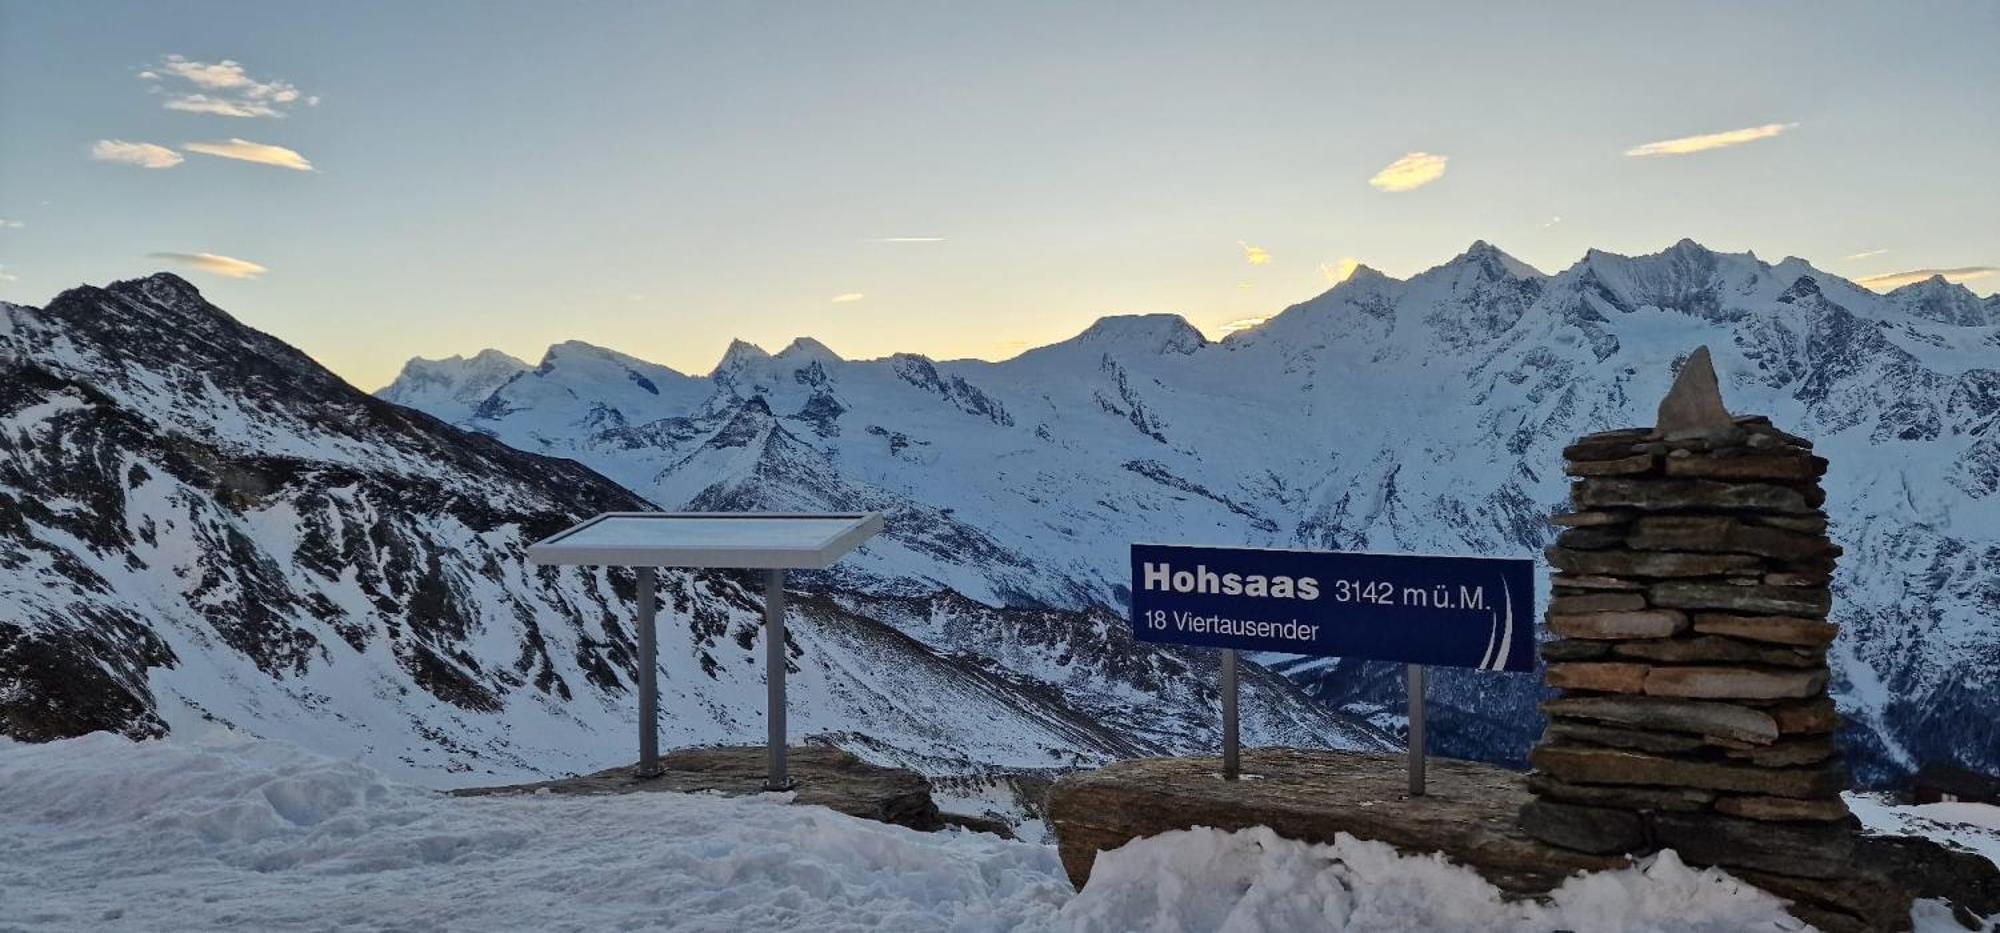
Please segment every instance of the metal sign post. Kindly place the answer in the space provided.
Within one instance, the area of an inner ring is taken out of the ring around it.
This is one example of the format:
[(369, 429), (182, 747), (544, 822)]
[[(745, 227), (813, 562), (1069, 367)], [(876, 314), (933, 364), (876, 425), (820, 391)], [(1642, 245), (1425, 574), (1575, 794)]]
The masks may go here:
[(784, 570), (774, 569), (767, 572), (765, 587), (765, 622), (767, 677), (767, 775), (765, 789), (771, 791), (790, 790), (792, 785), (787, 772), (786, 681), (786, 657)]
[(1223, 717), (1222, 724), (1223, 753), (1222, 758), (1222, 777), (1226, 780), (1238, 780), (1240, 771), (1240, 756), (1237, 652), (1232, 649), (1223, 649), (1221, 659), (1221, 684)]
[(1423, 665), (1413, 664), (1407, 666), (1408, 712), (1409, 725), (1407, 738), (1409, 781), (1410, 796), (1423, 796), (1425, 792), (1425, 758), (1426, 750), (1425, 727), (1425, 669)]
[(658, 700), (656, 619), (657, 592), (656, 569), (649, 566), (635, 568), (637, 580), (638, 668), (640, 735), (640, 751), (636, 775), (642, 778), (658, 777), (663, 773), (658, 754)]

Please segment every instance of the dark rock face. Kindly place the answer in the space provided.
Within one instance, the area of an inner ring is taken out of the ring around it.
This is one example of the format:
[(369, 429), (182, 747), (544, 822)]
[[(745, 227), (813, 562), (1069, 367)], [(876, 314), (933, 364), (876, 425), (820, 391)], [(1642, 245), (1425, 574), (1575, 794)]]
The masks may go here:
[[(517, 662), (505, 669), (482, 668), (458, 647), (480, 624), (473, 602), (480, 587), (500, 577), (503, 547), (444, 549), (428, 540), (440, 525), (531, 539), (598, 510), (646, 507), (642, 500), (575, 464), (527, 454), (360, 393), (281, 342), (236, 323), (174, 276), (68, 291), (43, 310), (11, 309), (0, 337), (0, 416), (16, 426), (0, 435), (0, 561), (15, 586), (0, 586), (0, 604), (17, 607), (0, 630), (0, 733), (38, 741), (105, 729), (141, 736), (164, 734), (147, 672), (188, 662), (169, 646), (163, 614), (275, 678), (300, 673), (324, 661), (327, 648), (299, 619), (324, 620), (354, 651), (382, 645), (423, 691), (462, 710), (493, 710), (500, 695), (524, 688), (565, 699), (580, 687), (555, 673), (547, 642), (531, 627)], [(256, 515), (297, 514), (296, 549), (276, 554), (255, 537)], [(117, 565), (156, 568), (172, 582), (140, 601), (106, 576)], [(371, 624), (327, 600), (328, 588), (350, 586), (392, 625)], [(605, 670), (621, 646), (582, 643), (584, 668)], [(80, 560), (63, 538), (82, 542), (109, 567)]]
[(1547, 799), (1536, 799), (1523, 806), (1519, 815), (1519, 824), (1529, 836), (1564, 848), (1597, 855), (1618, 855), (1643, 849), (1647, 840), (1646, 824), (1637, 814), (1626, 809), (1559, 802)]

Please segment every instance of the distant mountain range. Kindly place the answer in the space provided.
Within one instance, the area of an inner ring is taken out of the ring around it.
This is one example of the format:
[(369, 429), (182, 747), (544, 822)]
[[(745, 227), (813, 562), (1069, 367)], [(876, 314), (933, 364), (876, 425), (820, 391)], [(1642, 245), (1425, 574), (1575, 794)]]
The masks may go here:
[[(912, 354), (852, 362), (805, 338), (774, 354), (737, 342), (709, 375), (694, 376), (582, 343), (557, 344), (533, 368), (490, 351), (468, 360), (417, 361), (380, 394), (529, 452), (576, 459), (661, 507), (716, 509), (874, 508), (890, 514), (889, 531), (822, 582), (845, 591), (917, 598), (945, 589), (980, 604), (1113, 613), (1126, 601), (1125, 545), (1140, 541), (1536, 556), (1552, 537), (1544, 519), (1567, 501), (1558, 450), (1579, 433), (1649, 422), (1680, 358), (1698, 344), (1712, 346), (1729, 405), (1815, 439), (1830, 461), (1828, 510), (1846, 554), (1837, 579), (1836, 695), (1854, 722), (1846, 737), (1861, 774), (1879, 780), (1931, 759), (2000, 770), (2000, 555), (2000, 302), (1933, 278), (1881, 296), (1793, 257), (1774, 264), (1685, 242), (1636, 258), (1592, 250), (1567, 270), (1547, 276), (1485, 243), (1405, 281), (1363, 267), (1330, 291), (1216, 343), (1175, 315), (1104, 318), (1076, 337), (1002, 362), (936, 361)], [(1536, 731), (1534, 678), (1453, 672), (1434, 681), (1438, 739), (1447, 753), (1518, 762)], [(1265, 658), (1327, 704), (1395, 726), (1395, 669), (1361, 662)], [(904, 626), (933, 648), (981, 651), (979, 634)]]
[[(599, 511), (652, 508), (654, 502), (576, 463), (521, 450), (356, 390), (289, 345), (237, 323), (176, 276), (67, 290), (42, 309), (0, 303), (0, 734), (31, 741), (104, 729), (145, 736), (222, 725), (363, 759), (412, 781), (450, 785), (599, 769), (633, 759), (636, 743), (630, 573), (528, 566), (524, 545)], [(1119, 757), (1215, 747), (1213, 659), (1132, 641), (1116, 615), (1079, 597), (1057, 609), (986, 605), (935, 587), (845, 588), (838, 577), (796, 595), (790, 620), (793, 734), (944, 776), (1071, 767)], [(763, 741), (761, 600), (748, 576), (709, 571), (662, 575), (663, 740), (669, 745)], [(1394, 740), (1258, 667), (1247, 675), (1245, 734), (1256, 741), (1384, 748)], [(504, 409), (492, 394), (545, 407), (570, 388), (552, 380), (517, 386), (518, 363), (488, 353), (408, 371), (398, 391), (459, 420)], [(700, 443), (719, 477), (742, 456), (812, 470), (811, 447), (778, 430), (758, 402), (738, 400)], [(643, 364), (566, 344), (550, 353), (617, 376), (618, 384), (573, 383), (596, 392), (629, 388), (652, 399), (707, 383), (666, 378), (641, 388)], [(965, 526), (910, 530), (933, 511), (899, 514), (893, 554), (914, 539), (946, 553)], [(831, 476), (791, 475), (772, 500), (862, 489)]]

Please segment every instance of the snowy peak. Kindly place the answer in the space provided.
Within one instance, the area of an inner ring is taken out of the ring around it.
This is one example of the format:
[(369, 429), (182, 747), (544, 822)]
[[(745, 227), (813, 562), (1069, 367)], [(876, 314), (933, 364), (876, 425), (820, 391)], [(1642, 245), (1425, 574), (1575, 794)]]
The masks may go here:
[(710, 375), (718, 377), (738, 372), (746, 367), (767, 361), (772, 358), (770, 354), (759, 346), (740, 339), (733, 339)]
[[(1454, 275), (1467, 272), (1489, 281), (1500, 281), (1508, 279), (1545, 279), (1546, 274), (1483, 240), (1475, 240), (1465, 251), (1448, 262), (1419, 274), (1413, 281), (1442, 273)], [(1357, 275), (1365, 267), (1356, 267)]]
[(1207, 339), (1181, 315), (1168, 313), (1105, 316), (1099, 319), (1083, 332), (1060, 345), (1087, 347), (1095, 349), (1128, 349), (1152, 355), (1192, 353), (1207, 345)]
[(813, 338), (801, 336), (795, 339), (777, 354), (774, 359), (782, 361), (802, 363), (815, 361), (829, 363), (841, 362), (842, 358), (834, 351), (821, 342)]
[(533, 369), (528, 363), (496, 349), (486, 349), (469, 358), (459, 355), (440, 359), (414, 358), (407, 362), (395, 380), (375, 393), (378, 398), (428, 412), (448, 421), (459, 421), (469, 417), (486, 398), (516, 375)]
[(104, 289), (113, 293), (136, 296), (158, 307), (190, 311), (205, 311), (217, 314), (223, 313), (207, 303), (196, 286), (175, 274), (163, 271), (138, 279), (115, 281)]
[(1887, 293), (1884, 297), (1888, 302), (1908, 314), (1940, 323), (1967, 326), (1982, 326), (2000, 323), (2000, 316), (1994, 313), (2000, 309), (2000, 294), (1983, 301), (1966, 287), (1948, 282), (1942, 275), (1935, 275), (1927, 279), (1902, 286)]

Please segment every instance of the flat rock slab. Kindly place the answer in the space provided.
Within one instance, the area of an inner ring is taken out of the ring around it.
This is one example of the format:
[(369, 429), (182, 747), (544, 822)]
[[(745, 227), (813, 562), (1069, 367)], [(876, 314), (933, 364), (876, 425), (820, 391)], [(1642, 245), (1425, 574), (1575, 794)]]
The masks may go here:
[[(912, 771), (871, 764), (848, 752), (825, 746), (792, 746), (788, 752), (788, 773), (793, 783), (793, 803), (822, 806), (857, 817), (933, 832), (944, 825), (927, 779)], [(765, 793), (766, 749), (762, 745), (680, 749), (660, 757), (665, 773), (656, 778), (638, 778), (635, 764), (580, 776), (526, 784), (461, 789), (452, 792), (460, 796), (513, 795), (545, 792), (576, 795), (601, 795), (649, 792), (718, 793), (728, 797)]]
[(1623, 857), (1594, 856), (1553, 847), (1528, 837), (1515, 826), (1518, 813), (1531, 798), (1522, 775), (1489, 765), (1434, 757), (1428, 760), (1426, 796), (1410, 798), (1404, 756), (1328, 750), (1268, 748), (1244, 750), (1240, 781), (1221, 780), (1219, 759), (1206, 757), (1158, 758), (1127, 761), (1061, 778), (1050, 792), (1048, 814), (1068, 876), (1081, 889), (1098, 854), (1137, 838), (1201, 826), (1230, 830), (1266, 825), (1285, 838), (1329, 844), (1340, 833), (1391, 844), (1406, 852), (1437, 852), (1476, 871), (1503, 890), (1525, 895), (1545, 893), (1579, 870), (1613, 869), (1628, 864)]

